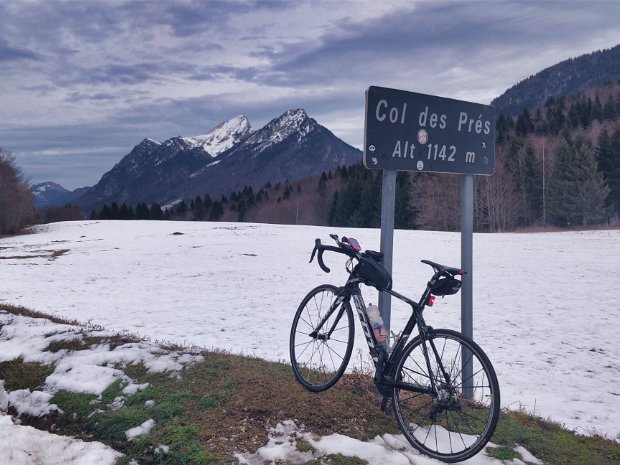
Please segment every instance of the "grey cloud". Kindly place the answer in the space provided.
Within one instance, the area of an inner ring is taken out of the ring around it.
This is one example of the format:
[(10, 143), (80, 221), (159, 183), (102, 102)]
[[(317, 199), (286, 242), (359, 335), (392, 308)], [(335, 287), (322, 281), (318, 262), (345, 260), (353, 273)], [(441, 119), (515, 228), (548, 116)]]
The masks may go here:
[(207, 81), (227, 77), (244, 81), (254, 81), (260, 73), (259, 69), (255, 67), (239, 67), (215, 65), (213, 66), (205, 66), (197, 67), (196, 71), (188, 75), (188, 79), (199, 81)]
[(114, 101), (119, 99), (118, 95), (110, 93), (100, 92), (92, 94), (88, 94), (81, 92), (74, 92), (65, 100), (68, 102), (78, 102), (87, 100), (94, 101)]
[(141, 62), (122, 64), (113, 63), (95, 67), (81, 68), (74, 65), (61, 67), (57, 71), (53, 78), (58, 85), (65, 87), (69, 87), (76, 84), (107, 84), (113, 87), (120, 86), (137, 85), (161, 79), (167, 75), (183, 73), (192, 74), (196, 72), (196, 65), (163, 60), (159, 62)]
[(171, 27), (175, 35), (179, 37), (187, 37), (199, 33), (203, 33), (210, 29), (226, 22), (227, 19), (234, 7), (234, 3), (227, 7), (225, 2), (219, 2), (192, 2), (189, 4), (172, 4), (167, 6), (165, 10), (163, 20), (167, 25)]
[(6, 62), (22, 60), (40, 60), (41, 56), (37, 53), (27, 49), (15, 47), (11, 46), (8, 42), (0, 38), (0, 62)]
[(81, 74), (87, 81), (99, 83), (122, 84), (137, 84), (152, 80), (159, 70), (159, 66), (149, 63), (139, 63), (130, 65), (112, 64), (93, 69), (86, 70)]
[[(555, 43), (570, 41), (578, 44), (592, 34), (592, 29), (578, 29), (574, 26), (583, 26), (593, 17), (592, 4), (571, 3), (571, 9), (566, 9), (562, 2), (537, 2), (534, 9), (531, 2), (503, 2), (501, 9), (496, 7), (498, 2), (441, 2), (421, 2), (413, 8), (396, 12), (363, 23), (346, 20), (340, 21), (335, 28), (322, 38), (318, 47), (313, 44), (294, 44), (279, 55), (264, 51), (264, 56), (274, 60), (272, 81), (279, 85), (295, 85), (315, 79), (331, 81), (355, 74), (359, 79), (369, 76), (410, 73), (413, 77), (437, 73), (438, 69), (465, 63), (475, 66), (485, 66), (503, 52), (510, 54), (517, 46), (522, 57), (531, 59), (537, 55), (536, 46), (553, 47)], [(596, 21), (613, 26), (620, 14), (620, 3), (605, 5), (610, 15), (596, 14)], [(533, 44), (531, 49), (523, 49), (523, 44)], [(401, 69), (392, 66), (397, 60)], [(494, 51), (493, 56), (488, 56), (489, 51)]]
[(287, 2), (275, 1), (263, 1), (259, 0), (249, 1), (213, 0), (206, 1), (199, 0), (193, 0), (186, 2), (179, 3), (169, 2), (125, 2), (122, 8), (134, 18), (133, 22), (139, 21), (142, 26), (149, 25), (163, 25), (169, 27), (175, 36), (182, 38), (209, 33), (216, 31), (225, 33), (230, 21), (235, 21), (239, 15), (264, 11), (281, 12), (292, 6)]

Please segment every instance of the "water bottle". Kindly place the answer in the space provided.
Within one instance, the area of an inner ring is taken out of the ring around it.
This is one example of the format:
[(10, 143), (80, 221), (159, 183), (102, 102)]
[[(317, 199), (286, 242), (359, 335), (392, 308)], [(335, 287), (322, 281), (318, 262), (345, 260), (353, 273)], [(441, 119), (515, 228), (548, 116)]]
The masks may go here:
[(387, 338), (388, 334), (386, 329), (378, 307), (372, 304), (370, 304), (367, 309), (367, 312), (374, 335), (379, 345), (381, 345), (387, 348)]

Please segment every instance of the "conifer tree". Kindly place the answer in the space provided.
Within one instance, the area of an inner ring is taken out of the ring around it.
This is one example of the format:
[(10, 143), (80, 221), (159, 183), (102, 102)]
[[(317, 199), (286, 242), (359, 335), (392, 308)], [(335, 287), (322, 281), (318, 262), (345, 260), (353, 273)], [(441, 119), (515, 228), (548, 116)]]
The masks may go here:
[(160, 205), (157, 203), (153, 203), (150, 208), (149, 211), (150, 215), (150, 219), (155, 220), (163, 220), (164, 215)]
[(136, 220), (145, 220), (150, 219), (150, 213), (149, 208), (147, 204), (143, 202), (141, 202), (136, 205), (134, 216)]
[(220, 219), (224, 212), (223, 207), (221, 202), (218, 201), (214, 201), (209, 216), (209, 221), (217, 221)]
[(127, 206), (125, 202), (123, 202), (119, 210), (119, 218), (125, 220), (132, 220), (133, 218), (133, 210), (128, 207)]
[(525, 135), (533, 131), (534, 127), (531, 115), (528, 109), (524, 108), (522, 112), (518, 116), (515, 130), (518, 135)]
[(195, 200), (193, 201), (194, 205), (192, 211), (193, 215), (193, 219), (197, 221), (200, 221), (204, 219), (204, 211), (203, 204), (202, 200), (200, 196), (196, 196)]
[(98, 219), (104, 220), (111, 219), (110, 216), (109, 208), (107, 204), (104, 204), (98, 216)]
[(179, 203), (178, 203), (175, 209), (175, 213), (178, 215), (179, 215), (183, 216), (187, 210), (188, 207), (186, 202), (184, 201), (186, 200), (183, 200)]
[(248, 206), (246, 200), (245, 196), (241, 197), (238, 203), (237, 208), (238, 215), (237, 216), (237, 221), (242, 222), (245, 220), (245, 216), (247, 212)]
[(589, 141), (579, 134), (574, 140), (562, 139), (556, 151), (556, 160), (554, 170), (549, 185), (549, 194), (548, 198), (549, 214), (552, 222), (560, 226), (601, 224), (607, 218), (606, 200), (609, 193), (609, 189), (597, 165), (593, 150)]
[(605, 104), (603, 108), (603, 118), (606, 120), (611, 120), (615, 119), (618, 115), (615, 100), (613, 96), (610, 96), (610, 97)]
[(607, 130), (602, 131), (598, 139), (596, 152), (598, 165), (610, 189), (610, 193), (608, 199), (608, 205), (613, 213), (620, 214), (620, 127), (617, 127), (610, 136)]
[(327, 177), (325, 173), (326, 172), (323, 172), (319, 180), (317, 191), (321, 196), (325, 196), (326, 192)]
[(111, 203), (110, 210), (110, 219), (122, 219), (121, 216), (120, 209), (117, 202), (115, 201)]
[(395, 208), (395, 227), (399, 229), (413, 229), (415, 225), (415, 221), (416, 213), (411, 203), (411, 180), (408, 172), (398, 172), (396, 179)]

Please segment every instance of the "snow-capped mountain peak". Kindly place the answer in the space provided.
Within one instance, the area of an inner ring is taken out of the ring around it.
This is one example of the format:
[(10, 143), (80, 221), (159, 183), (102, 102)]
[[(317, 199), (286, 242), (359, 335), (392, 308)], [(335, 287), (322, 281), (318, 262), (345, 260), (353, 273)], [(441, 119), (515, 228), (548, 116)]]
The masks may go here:
[(361, 152), (345, 143), (321, 126), (302, 109), (294, 109), (286, 112), (253, 133), (246, 116), (238, 116), (222, 123), (207, 133), (192, 137), (174, 137), (161, 143), (148, 139), (142, 141), (110, 171), (103, 175), (101, 181), (80, 198), (77, 204), (86, 211), (101, 207), (106, 202), (126, 203), (131, 206), (141, 202), (156, 202), (165, 205), (177, 199), (191, 198), (208, 193), (214, 198), (248, 186), (257, 188), (269, 182), (280, 182), (286, 179), (298, 179), (318, 174), (340, 166), (353, 164), (361, 159)]
[(309, 117), (304, 109), (294, 109), (286, 112), (280, 116), (274, 119), (261, 129), (255, 132), (244, 141), (244, 145), (252, 146), (255, 153), (257, 154), (265, 150), (271, 146), (277, 144), (294, 135), (298, 141), (302, 140), (309, 133), (318, 126), (315, 120)]
[(266, 126), (273, 134), (280, 135), (283, 139), (295, 132), (299, 132), (304, 137), (310, 129), (311, 124), (313, 120), (310, 119), (304, 109), (294, 109), (286, 112), (279, 117), (273, 120)]
[(240, 115), (220, 124), (205, 134), (197, 136), (183, 138), (183, 140), (196, 147), (201, 147), (212, 156), (215, 157), (227, 150), (249, 135), (252, 131), (249, 120), (244, 115)]
[(45, 182), (41, 183), (31, 186), (31, 192), (36, 196), (40, 196), (44, 195), (49, 192), (56, 192), (62, 194), (70, 192), (62, 186), (54, 182), (48, 181), (50, 182)]

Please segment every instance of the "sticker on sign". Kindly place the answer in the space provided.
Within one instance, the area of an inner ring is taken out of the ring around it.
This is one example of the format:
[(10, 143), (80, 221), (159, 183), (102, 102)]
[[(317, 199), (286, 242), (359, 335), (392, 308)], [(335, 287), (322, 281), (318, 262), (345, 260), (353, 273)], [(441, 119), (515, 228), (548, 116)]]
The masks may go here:
[(492, 175), (495, 168), (495, 111), (492, 106), (405, 91), (372, 86), (366, 91), (365, 134), (363, 163), (368, 169), (406, 171), (416, 171)]

